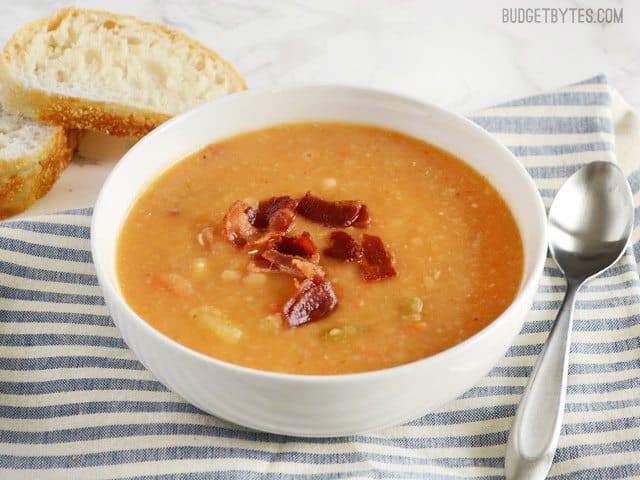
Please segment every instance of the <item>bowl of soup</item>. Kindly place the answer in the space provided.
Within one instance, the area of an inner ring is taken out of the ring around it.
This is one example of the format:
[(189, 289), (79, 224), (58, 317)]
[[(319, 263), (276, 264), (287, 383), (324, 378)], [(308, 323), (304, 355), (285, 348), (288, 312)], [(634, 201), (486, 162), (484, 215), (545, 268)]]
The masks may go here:
[(534, 183), (513, 155), (483, 130), (467, 120), (439, 108), (393, 94), (360, 88), (333, 86), (301, 86), (241, 93), (206, 103), (167, 122), (137, 143), (123, 158), (106, 181), (94, 209), (90, 243), (98, 277), (110, 314), (130, 348), (158, 380), (200, 409), (227, 420), (262, 431), (301, 436), (340, 436), (378, 429), (414, 419), (459, 396), (481, 378), (502, 357), (521, 328), (537, 287), (546, 254), (545, 210)]

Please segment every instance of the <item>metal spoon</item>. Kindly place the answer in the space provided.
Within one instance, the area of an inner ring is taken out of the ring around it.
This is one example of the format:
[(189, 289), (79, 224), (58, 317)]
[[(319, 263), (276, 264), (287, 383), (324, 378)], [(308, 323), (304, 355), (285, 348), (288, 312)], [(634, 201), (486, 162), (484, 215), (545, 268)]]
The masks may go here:
[(567, 278), (566, 294), (546, 343), (534, 368), (517, 411), (508, 441), (505, 461), (506, 479), (511, 480), (533, 480), (545, 478), (551, 466), (559, 438), (565, 404), (570, 337), (576, 293), (584, 283), (612, 266), (623, 254), (628, 244), (633, 224), (633, 201), (631, 191), (623, 173), (616, 165), (608, 162), (593, 162), (584, 167), (570, 177), (557, 193), (549, 212), (549, 244), (551, 255)]

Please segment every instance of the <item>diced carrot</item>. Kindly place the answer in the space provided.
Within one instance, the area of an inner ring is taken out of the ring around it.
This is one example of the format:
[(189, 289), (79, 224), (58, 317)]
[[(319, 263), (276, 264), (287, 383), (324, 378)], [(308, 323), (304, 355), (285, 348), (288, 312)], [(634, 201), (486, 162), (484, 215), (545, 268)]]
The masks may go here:
[(181, 275), (174, 273), (163, 273), (152, 275), (152, 284), (155, 288), (166, 291), (179, 297), (186, 298), (192, 296), (194, 293), (193, 287), (190, 281)]

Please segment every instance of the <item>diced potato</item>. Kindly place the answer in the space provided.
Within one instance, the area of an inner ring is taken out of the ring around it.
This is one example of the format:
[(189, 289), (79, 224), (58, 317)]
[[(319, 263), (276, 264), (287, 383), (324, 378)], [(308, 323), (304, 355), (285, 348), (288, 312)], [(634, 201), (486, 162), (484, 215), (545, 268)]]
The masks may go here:
[(411, 329), (416, 330), (422, 330), (426, 329), (427, 325), (426, 321), (420, 320), (409, 320), (411, 321), (407, 322), (407, 326)]
[(282, 329), (282, 325), (283, 321), (281, 315), (277, 314), (271, 314), (264, 317), (259, 320), (259, 327), (261, 331), (268, 332), (277, 333)]
[(323, 338), (330, 340), (337, 340), (347, 338), (352, 336), (362, 331), (359, 327), (352, 325), (348, 324), (338, 327), (334, 327), (324, 333)]
[(191, 296), (195, 293), (193, 287), (190, 281), (181, 275), (176, 273), (163, 273), (152, 276), (152, 282), (155, 287), (180, 297), (186, 298)]
[(422, 313), (414, 313), (410, 314), (402, 315), (402, 319), (405, 323), (408, 328), (415, 330), (422, 330), (427, 327), (427, 323), (424, 319)]
[(204, 228), (197, 234), (196, 239), (199, 245), (208, 250), (212, 250), (215, 240), (215, 235), (214, 228), (210, 226)]
[(343, 327), (343, 331), (345, 335), (352, 335), (358, 333), (359, 329), (355, 326), (347, 324)]
[(333, 338), (341, 336), (343, 333), (342, 329), (337, 327), (334, 327), (327, 332), (327, 336)]
[(266, 274), (255, 272), (247, 274), (243, 279), (243, 281), (246, 285), (253, 286), (259, 286), (265, 284), (267, 280)]
[(337, 180), (335, 178), (329, 177), (328, 178), (324, 178), (321, 183), (323, 189), (330, 189), (335, 188), (337, 184)]
[(226, 343), (233, 344), (238, 343), (243, 335), (243, 331), (239, 327), (229, 320), (228, 316), (222, 311), (212, 306), (205, 305), (191, 310), (190, 314), (193, 319), (210, 330), (222, 341)]
[(205, 258), (199, 257), (194, 260), (192, 266), (193, 271), (197, 274), (201, 274), (205, 272), (207, 269), (207, 261)]
[(404, 299), (401, 303), (400, 308), (403, 314), (418, 314), (422, 312), (423, 308), (423, 302), (421, 298), (417, 297), (412, 297)]
[(221, 277), (223, 281), (234, 281), (239, 280), (242, 276), (240, 272), (236, 270), (226, 269), (221, 273)]

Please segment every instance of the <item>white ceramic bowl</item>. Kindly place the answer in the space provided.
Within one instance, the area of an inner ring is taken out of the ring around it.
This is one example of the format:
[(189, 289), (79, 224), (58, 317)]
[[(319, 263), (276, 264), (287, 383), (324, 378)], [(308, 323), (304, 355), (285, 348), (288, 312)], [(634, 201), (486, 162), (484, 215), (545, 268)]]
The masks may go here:
[[(126, 154), (106, 181), (95, 206), (91, 236), (92, 253), (99, 281), (108, 307), (124, 339), (140, 360), (165, 385), (202, 410), (236, 423), (264, 431), (301, 436), (340, 436), (392, 426), (420, 416), (457, 397), (482, 378), (503, 355), (520, 330), (538, 284), (546, 253), (546, 224), (544, 207), (532, 180), (510, 152), (479, 127), (467, 120), (436, 107), (388, 93), (359, 88), (334, 86), (302, 86), (244, 92), (206, 103), (169, 121), (145, 137)], [(311, 376), (273, 373), (241, 367), (211, 358), (184, 347), (152, 328), (131, 309), (122, 297), (116, 277), (115, 252), (120, 229), (131, 206), (152, 180), (171, 165), (211, 143), (238, 133), (284, 123), (311, 120), (332, 120), (369, 124), (399, 131), (432, 143), (458, 156), (486, 177), (504, 197), (516, 218), (524, 242), (525, 260), (524, 276), (519, 293), (508, 309), (489, 326), (465, 341), (436, 355), (401, 366), (367, 373), (324, 376)]]

